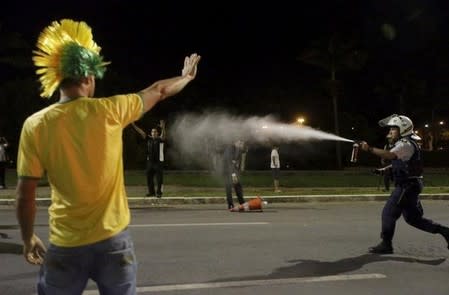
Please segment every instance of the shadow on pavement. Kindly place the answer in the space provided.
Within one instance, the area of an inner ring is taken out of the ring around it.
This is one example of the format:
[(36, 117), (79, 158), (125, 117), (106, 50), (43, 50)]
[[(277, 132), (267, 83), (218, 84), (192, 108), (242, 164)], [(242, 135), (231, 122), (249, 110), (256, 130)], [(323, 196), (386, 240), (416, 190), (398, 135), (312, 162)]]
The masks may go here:
[(296, 263), (295, 265), (284, 267), (278, 269), (270, 275), (270, 278), (306, 277), (313, 276), (324, 276), (335, 275), (356, 270), (362, 268), (364, 265), (375, 262), (392, 261), (408, 263), (418, 263), (428, 265), (438, 265), (442, 263), (447, 259), (441, 258), (429, 260), (410, 257), (390, 255), (385, 255), (365, 254), (355, 257), (346, 258), (331, 262), (323, 262), (321, 261), (304, 259), (289, 261), (291, 263)]
[(408, 263), (417, 263), (435, 266), (444, 262), (447, 258), (429, 259), (423, 259), (412, 257), (389, 255), (364, 254), (359, 256), (346, 258), (331, 262), (306, 259), (301, 259), (289, 261), (291, 263), (296, 263), (293, 265), (279, 268), (269, 275), (265, 276), (255, 276), (247, 277), (229, 278), (225, 280), (217, 280), (213, 282), (231, 281), (279, 279), (305, 277), (326, 276), (338, 275), (344, 273), (354, 271), (361, 268), (365, 265), (373, 262), (394, 261)]
[(2, 242), (0, 242), (0, 254), (20, 254), (20, 256), (23, 252), (23, 247), (21, 244)]
[[(0, 254), (22, 254), (23, 252), (23, 246), (20, 244), (5, 242), (0, 242)], [(1, 232), (0, 233), (0, 238), (3, 239), (11, 239), (11, 238), (8, 234)]]

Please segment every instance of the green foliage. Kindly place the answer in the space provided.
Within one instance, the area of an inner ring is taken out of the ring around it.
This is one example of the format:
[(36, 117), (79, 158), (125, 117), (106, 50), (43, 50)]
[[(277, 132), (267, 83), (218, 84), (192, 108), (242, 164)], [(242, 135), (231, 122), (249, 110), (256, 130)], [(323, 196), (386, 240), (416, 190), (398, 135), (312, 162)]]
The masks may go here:
[(331, 73), (336, 72), (350, 70), (356, 71), (361, 69), (365, 65), (367, 58), (367, 54), (362, 51), (358, 50), (354, 40), (350, 39), (344, 39), (336, 34), (327, 39), (323, 39), (317, 40), (309, 47), (303, 50), (298, 57), (299, 61), (319, 67)]
[(24, 69), (32, 67), (31, 54), (31, 47), (27, 41), (23, 38), (21, 34), (12, 31), (7, 28), (0, 22), (0, 65), (4, 66), (8, 66), (17, 69)]
[[(380, 194), (383, 187), (382, 177), (371, 174), (369, 167), (345, 171), (281, 171), (280, 183), (283, 195), (335, 195)], [(164, 197), (201, 197), (224, 196), (223, 180), (221, 176), (207, 171), (171, 171), (164, 171)], [(280, 195), (273, 192), (273, 182), (270, 170), (264, 171), (247, 171), (242, 174), (241, 179), (245, 195), (249, 196), (260, 195), (267, 196)], [(424, 193), (449, 194), (449, 181), (447, 169), (434, 169), (426, 172), (424, 180), (425, 184)], [(125, 170), (125, 182), (129, 197), (142, 197), (146, 192), (146, 179), (144, 170)], [(15, 171), (11, 169), (7, 174), (6, 182), (8, 187), (13, 188), (17, 180)], [(49, 192), (47, 179), (42, 179), (39, 184), (39, 189), (43, 190), (39, 197), (48, 197)], [(14, 191), (2, 193), (2, 197), (15, 198)]]
[[(382, 178), (371, 173), (372, 169), (367, 168), (344, 171), (335, 170), (329, 171), (281, 171), (280, 184), (285, 188), (326, 188), (369, 187), (377, 187)], [(221, 176), (207, 171), (165, 171), (164, 176), (164, 182), (168, 185), (199, 187), (221, 187), (223, 183)], [(258, 187), (270, 187), (272, 183), (271, 171), (266, 170), (264, 171), (246, 171), (241, 174), (241, 181), (243, 186)], [(426, 173), (425, 178), (425, 184), (429, 186), (449, 186), (449, 178), (445, 170), (439, 170), (435, 169)], [(127, 185), (146, 185), (145, 174), (143, 170), (126, 170), (125, 181)]]

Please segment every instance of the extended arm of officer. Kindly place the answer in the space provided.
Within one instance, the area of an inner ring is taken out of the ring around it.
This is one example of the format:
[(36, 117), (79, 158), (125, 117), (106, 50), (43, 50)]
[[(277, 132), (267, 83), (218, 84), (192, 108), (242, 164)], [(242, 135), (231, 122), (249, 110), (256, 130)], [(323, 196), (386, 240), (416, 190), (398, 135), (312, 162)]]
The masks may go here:
[(373, 147), (368, 144), (367, 142), (363, 141), (360, 144), (360, 148), (364, 151), (370, 152), (371, 153), (383, 159), (390, 160), (392, 160), (397, 159), (397, 155), (391, 151)]

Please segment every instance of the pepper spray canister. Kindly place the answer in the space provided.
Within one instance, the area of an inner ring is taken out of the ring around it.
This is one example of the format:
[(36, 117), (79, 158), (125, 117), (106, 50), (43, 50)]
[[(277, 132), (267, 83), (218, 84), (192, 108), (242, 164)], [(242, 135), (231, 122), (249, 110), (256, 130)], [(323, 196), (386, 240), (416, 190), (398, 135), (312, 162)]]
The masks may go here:
[(359, 145), (358, 143), (354, 143), (353, 146), (350, 162), (355, 163), (357, 162), (358, 157)]

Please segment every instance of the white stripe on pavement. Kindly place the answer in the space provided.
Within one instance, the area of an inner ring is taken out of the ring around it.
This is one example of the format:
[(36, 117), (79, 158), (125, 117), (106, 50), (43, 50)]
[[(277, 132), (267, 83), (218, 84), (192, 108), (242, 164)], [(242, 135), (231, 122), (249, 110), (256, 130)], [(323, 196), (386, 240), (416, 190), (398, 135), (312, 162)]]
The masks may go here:
[(271, 224), (268, 222), (235, 222), (233, 223), (192, 223), (172, 224), (133, 224), (128, 226), (131, 227), (172, 227), (191, 226), (221, 226), (248, 225), (264, 225)]
[[(342, 275), (325, 276), (317, 277), (303, 277), (280, 279), (254, 280), (221, 282), (207, 283), (180, 284), (170, 285), (162, 285), (141, 287), (137, 287), (137, 293), (150, 292), (176, 291), (183, 290), (206, 289), (218, 288), (239, 287), (258, 286), (291, 284), (306, 283), (321, 282), (342, 281), (355, 280), (378, 279), (386, 278), (386, 275), (374, 273), (372, 274), (364, 274)], [(96, 295), (100, 293), (96, 290), (84, 291), (83, 295)]]

